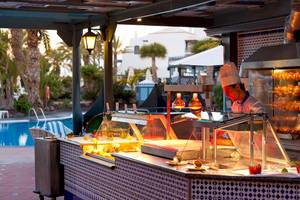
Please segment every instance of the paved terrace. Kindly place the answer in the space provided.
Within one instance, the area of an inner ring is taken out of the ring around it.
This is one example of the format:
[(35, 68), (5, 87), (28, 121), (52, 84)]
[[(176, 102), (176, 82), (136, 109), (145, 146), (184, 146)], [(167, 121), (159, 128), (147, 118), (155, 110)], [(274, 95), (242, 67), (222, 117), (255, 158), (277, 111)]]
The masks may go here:
[[(34, 164), (34, 147), (0, 147), (0, 200), (39, 200), (38, 196), (32, 192), (35, 187)], [(57, 200), (63, 200), (63, 197), (61, 197)]]

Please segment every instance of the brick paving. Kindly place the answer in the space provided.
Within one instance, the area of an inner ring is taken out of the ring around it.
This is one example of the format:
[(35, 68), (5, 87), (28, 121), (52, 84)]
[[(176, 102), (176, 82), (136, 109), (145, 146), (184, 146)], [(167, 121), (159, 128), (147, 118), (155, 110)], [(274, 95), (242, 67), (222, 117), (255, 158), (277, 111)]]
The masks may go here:
[[(34, 147), (0, 147), (0, 200), (39, 200), (38, 196), (32, 192), (35, 188), (34, 165)], [(61, 197), (56, 200), (63, 200), (63, 197)]]

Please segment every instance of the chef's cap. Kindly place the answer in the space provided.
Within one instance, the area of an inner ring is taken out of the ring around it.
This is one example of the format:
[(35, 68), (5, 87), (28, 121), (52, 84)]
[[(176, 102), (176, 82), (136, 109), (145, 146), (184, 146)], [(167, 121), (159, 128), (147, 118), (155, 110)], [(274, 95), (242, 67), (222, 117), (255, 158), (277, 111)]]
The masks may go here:
[(241, 83), (239, 75), (237, 68), (233, 62), (228, 62), (230, 63), (225, 63), (220, 69), (220, 78), (221, 84), (223, 88), (226, 86), (232, 85), (236, 84)]

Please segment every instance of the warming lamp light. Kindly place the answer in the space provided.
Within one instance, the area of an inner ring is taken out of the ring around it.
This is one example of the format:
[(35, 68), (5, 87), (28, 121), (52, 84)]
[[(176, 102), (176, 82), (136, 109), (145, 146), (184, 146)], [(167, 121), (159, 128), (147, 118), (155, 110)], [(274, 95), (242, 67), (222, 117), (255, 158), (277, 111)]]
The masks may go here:
[(173, 101), (172, 106), (174, 108), (181, 109), (185, 107), (185, 103), (182, 99), (181, 97), (181, 93), (176, 93), (176, 99)]
[(193, 93), (193, 96), (190, 102), (189, 103), (189, 107), (191, 110), (193, 114), (197, 115), (197, 116), (201, 114), (201, 111), (202, 105), (198, 97), (198, 94), (197, 93)]

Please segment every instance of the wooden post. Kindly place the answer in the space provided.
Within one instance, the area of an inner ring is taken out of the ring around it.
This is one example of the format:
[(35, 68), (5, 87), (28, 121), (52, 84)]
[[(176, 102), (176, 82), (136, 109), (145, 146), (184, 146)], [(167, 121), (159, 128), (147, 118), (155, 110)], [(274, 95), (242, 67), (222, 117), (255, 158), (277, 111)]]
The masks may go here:
[(73, 87), (72, 90), (72, 103), (73, 123), (73, 133), (74, 135), (78, 135), (80, 134), (82, 130), (83, 118), (80, 103), (80, 49), (80, 44), (82, 33), (82, 29), (77, 29), (76, 25), (66, 24), (64, 25), (60, 25), (57, 30), (57, 33), (60, 37), (69, 47), (73, 47), (72, 52), (73, 50), (73, 58), (72, 83)]
[(113, 24), (115, 25), (109, 25), (101, 27), (102, 38), (104, 42), (104, 99), (104, 103), (108, 103), (112, 108), (113, 104), (113, 91), (112, 93), (113, 87), (113, 68), (112, 63), (113, 65), (112, 58), (112, 42), (114, 35), (115, 30), (117, 25)]
[(169, 90), (167, 93), (167, 139), (170, 139), (170, 136), (169, 136), (171, 128), (171, 119), (170, 115), (171, 109), (171, 93)]
[(73, 25), (72, 45), (73, 49), (73, 68), (72, 72), (73, 76), (73, 90), (72, 97), (73, 105), (72, 103), (73, 117), (73, 131), (74, 135), (78, 135), (81, 133), (82, 129), (83, 118), (80, 103), (80, 43), (82, 32), (82, 30), (77, 30), (75, 25)]

